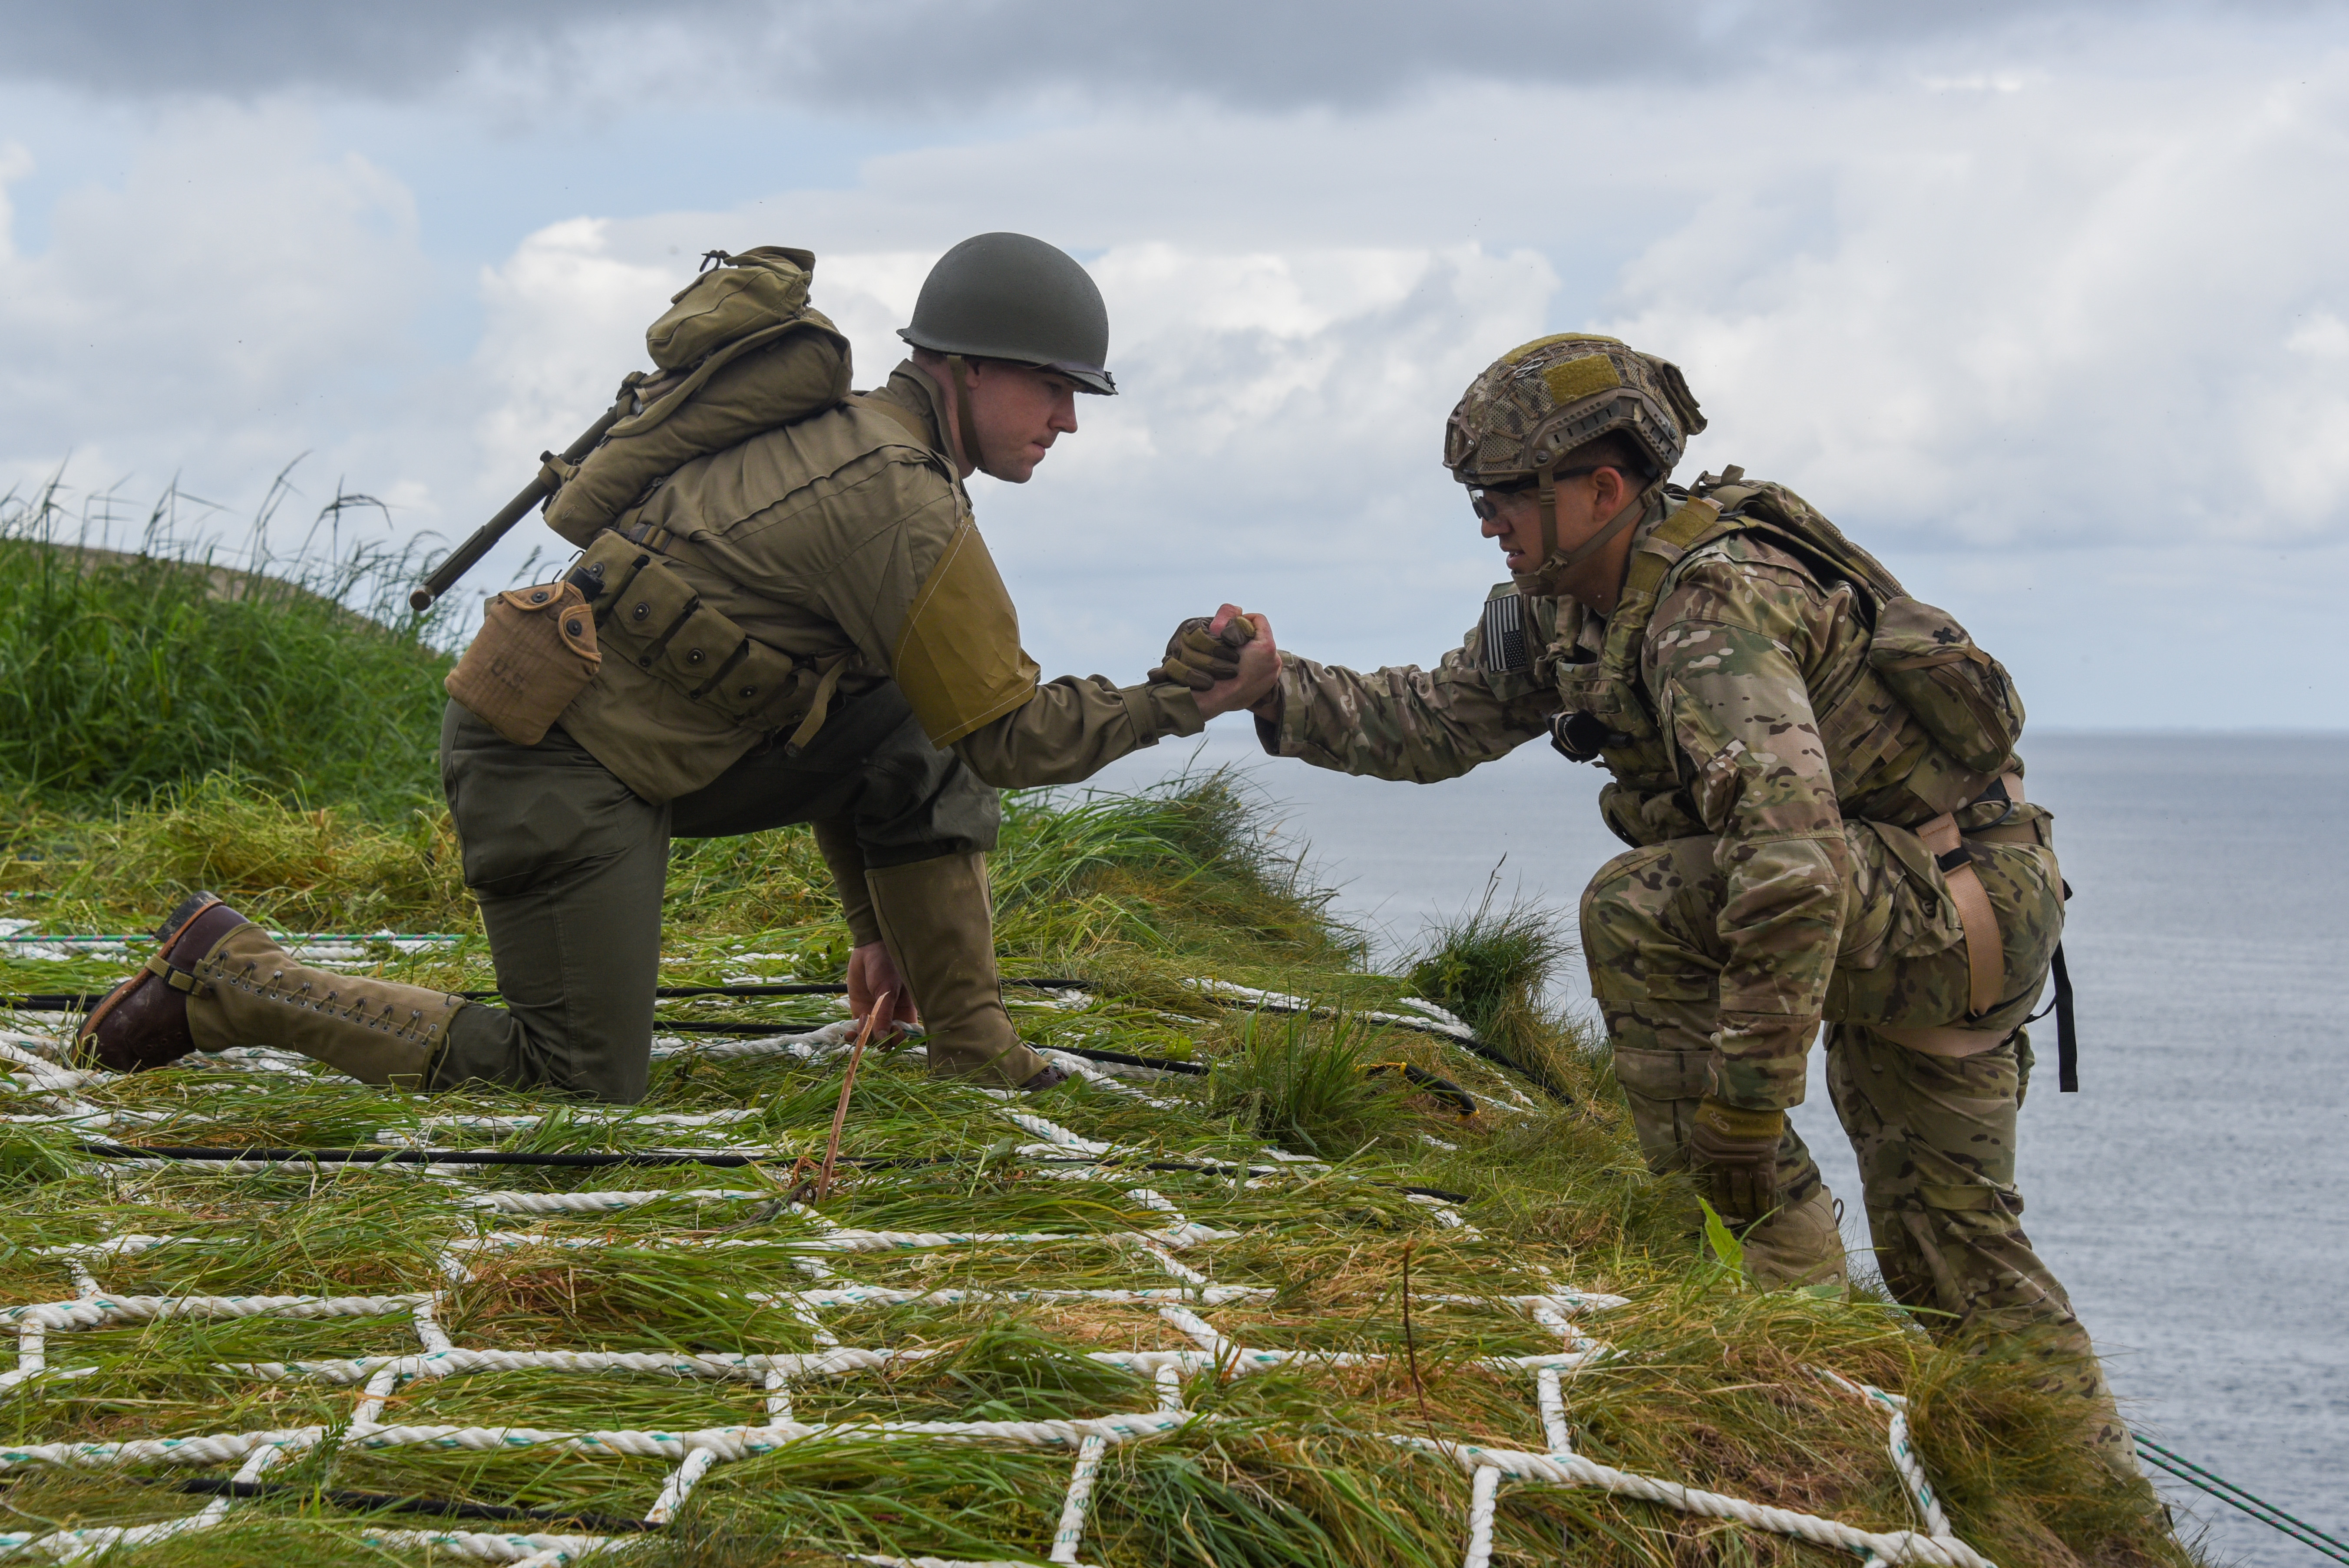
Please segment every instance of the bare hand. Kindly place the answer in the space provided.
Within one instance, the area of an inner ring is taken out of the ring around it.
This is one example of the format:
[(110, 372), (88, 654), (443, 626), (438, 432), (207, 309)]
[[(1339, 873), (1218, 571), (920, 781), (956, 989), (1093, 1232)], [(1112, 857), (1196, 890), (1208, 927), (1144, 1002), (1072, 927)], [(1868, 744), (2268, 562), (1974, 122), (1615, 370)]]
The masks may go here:
[(887, 995), (892, 1001), (884, 1037), (895, 1037), (897, 1025), (917, 1024), (919, 1015), (901, 975), (883, 944), (874, 943), (853, 947), (847, 972), (848, 1002), (853, 1016), (868, 1017), (880, 996)]
[(1195, 696), (1199, 711), (1207, 717), (1255, 706), (1278, 688), (1281, 667), (1278, 648), (1267, 616), (1245, 614), (1237, 606), (1226, 603), (1210, 623), (1210, 634), (1219, 634), (1234, 618), (1242, 616), (1256, 627), (1256, 634), (1238, 652), (1239, 673), (1235, 678), (1219, 682)]

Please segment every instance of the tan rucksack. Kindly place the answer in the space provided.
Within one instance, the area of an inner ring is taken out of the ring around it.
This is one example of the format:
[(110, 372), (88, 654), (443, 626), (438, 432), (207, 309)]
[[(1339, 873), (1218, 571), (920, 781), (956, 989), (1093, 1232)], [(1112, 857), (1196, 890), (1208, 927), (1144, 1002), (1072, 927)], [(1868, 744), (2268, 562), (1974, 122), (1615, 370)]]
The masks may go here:
[(563, 538), (582, 548), (684, 463), (833, 407), (848, 396), (852, 378), (851, 344), (826, 317), (808, 304), (814, 255), (806, 250), (764, 246), (739, 254), (710, 251), (702, 271), (647, 332), (647, 349), (660, 373), (635, 384), (635, 412), (613, 425), (598, 445), (575, 465), (548, 453), (544, 476), (558, 487), (543, 506), (545, 520)]

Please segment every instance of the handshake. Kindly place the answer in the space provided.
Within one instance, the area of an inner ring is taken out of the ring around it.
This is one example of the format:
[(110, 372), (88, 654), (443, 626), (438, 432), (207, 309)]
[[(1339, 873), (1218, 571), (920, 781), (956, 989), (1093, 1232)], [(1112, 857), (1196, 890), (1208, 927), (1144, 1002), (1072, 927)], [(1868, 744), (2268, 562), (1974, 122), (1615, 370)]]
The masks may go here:
[(1268, 617), (1248, 614), (1227, 603), (1212, 617), (1196, 616), (1182, 621), (1170, 639), (1161, 665), (1147, 673), (1152, 683), (1182, 685), (1192, 690), (1202, 715), (1210, 717), (1247, 707), (1268, 717), (1278, 698), (1280, 661)]

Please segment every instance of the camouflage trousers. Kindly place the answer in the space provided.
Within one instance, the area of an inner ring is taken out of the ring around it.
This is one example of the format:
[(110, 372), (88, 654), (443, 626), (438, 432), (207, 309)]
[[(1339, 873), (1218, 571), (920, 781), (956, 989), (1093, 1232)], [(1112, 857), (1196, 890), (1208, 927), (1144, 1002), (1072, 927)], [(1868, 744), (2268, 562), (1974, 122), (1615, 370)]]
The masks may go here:
[[(1888, 1289), (1940, 1336), (1967, 1335), (2044, 1364), (2041, 1385), (2090, 1400), (2099, 1442), (2127, 1447), (2087, 1336), (2061, 1285), (2024, 1234), (2015, 1176), (2015, 1128), (2033, 1059), (2023, 1023), (2044, 987), (2063, 924), (2062, 885), (2042, 810), (2030, 808), (1993, 842), (1968, 841), (2001, 926), (2008, 998), (1972, 1026), (2014, 1031), (2002, 1045), (1967, 1057), (1937, 1057), (1896, 1043), (1869, 1027), (1951, 1025), (1964, 1019), (1970, 984), (1963, 934), (1937, 869), (1912, 833), (1856, 820), (1844, 825), (1853, 874), (1826, 1006), (1828, 1080), (1836, 1111), (1857, 1159), (1873, 1249)], [(1603, 868), (1584, 893), (1580, 929), (1592, 984), (1644, 1158), (1658, 1173), (1684, 1168), (1693, 1113), (1721, 1069), (1713, 1048), (1724, 947), (1718, 930), (1726, 888), (1716, 864), (1713, 837), (1676, 840), (1623, 854)], [(1831, 1275), (1841, 1246), (1831, 1227), (1806, 1219), (1829, 1202), (1816, 1161), (1790, 1125), (1778, 1155), (1785, 1207), (1750, 1236), (1779, 1281)], [(1817, 1258), (1782, 1255), (1790, 1250), (1819, 1249)]]

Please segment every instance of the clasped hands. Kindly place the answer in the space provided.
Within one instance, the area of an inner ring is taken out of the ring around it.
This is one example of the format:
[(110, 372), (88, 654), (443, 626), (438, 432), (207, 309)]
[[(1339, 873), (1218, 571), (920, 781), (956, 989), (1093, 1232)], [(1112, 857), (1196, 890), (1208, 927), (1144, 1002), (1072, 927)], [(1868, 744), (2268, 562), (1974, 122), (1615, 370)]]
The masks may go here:
[(1148, 673), (1152, 681), (1189, 686), (1201, 714), (1208, 717), (1264, 703), (1278, 688), (1281, 665), (1268, 619), (1226, 603), (1213, 617), (1195, 616), (1181, 623), (1169, 641), (1162, 664)]

